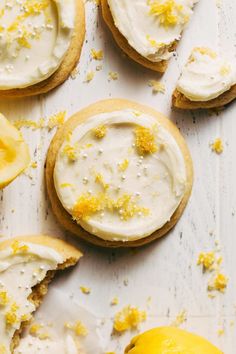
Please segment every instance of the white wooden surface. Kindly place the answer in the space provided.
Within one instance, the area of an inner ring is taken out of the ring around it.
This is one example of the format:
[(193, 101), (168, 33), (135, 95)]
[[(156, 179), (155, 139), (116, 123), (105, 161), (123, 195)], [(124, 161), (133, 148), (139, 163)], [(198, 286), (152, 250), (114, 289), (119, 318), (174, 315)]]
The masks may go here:
[[(228, 52), (235, 59), (236, 49), (236, 2), (231, 0), (223, 0), (221, 9), (217, 8), (218, 0), (200, 0), (188, 29), (184, 33), (182, 40), (177, 50), (177, 56), (171, 60), (170, 66), (162, 79), (166, 86), (166, 94), (152, 95), (151, 89), (147, 85), (149, 79), (160, 79), (159, 75), (144, 69), (128, 60), (117, 48), (108, 32), (94, 3), (90, 1), (86, 2), (87, 22), (87, 37), (79, 67), (80, 73), (75, 80), (69, 79), (64, 85), (48, 95), (28, 99), (0, 101), (0, 110), (12, 121), (19, 119), (30, 119), (35, 120), (65, 109), (68, 117), (83, 107), (98, 100), (111, 97), (123, 97), (147, 104), (162, 112), (178, 125), (188, 142), (193, 158), (195, 170), (195, 183), (192, 197), (184, 215), (174, 230), (161, 240), (134, 252), (130, 250), (105, 250), (92, 247), (74, 239), (63, 231), (56, 222), (46, 199), (43, 172), (46, 153), (53, 131), (22, 129), (23, 133), (30, 146), (33, 160), (38, 161), (38, 168), (30, 171), (32, 179), (22, 174), (11, 186), (0, 192), (0, 234), (6, 237), (22, 234), (46, 233), (65, 237), (80, 246), (84, 253), (84, 257), (77, 268), (54, 282), (54, 286), (66, 292), (73, 293), (76, 299), (106, 322), (101, 328), (104, 337), (108, 343), (107, 350), (115, 350), (117, 354), (122, 354), (123, 350), (133, 333), (128, 333), (118, 338), (111, 338), (112, 317), (117, 310), (127, 304), (137, 305), (148, 311), (148, 319), (141, 329), (169, 324), (181, 310), (187, 310), (187, 320), (183, 327), (209, 338), (227, 354), (236, 354), (236, 327), (230, 322), (236, 320), (236, 239), (235, 234), (236, 222), (234, 214), (236, 206), (236, 191), (235, 187), (236, 173), (234, 154), (236, 150), (235, 127), (236, 104), (233, 104), (220, 114), (172, 112), (170, 106), (171, 95), (181, 68), (193, 46), (200, 45), (208, 45), (215, 49), (219, 46), (223, 52)], [(220, 240), (224, 261), (223, 265), (225, 273), (229, 276), (229, 284), (226, 293), (217, 295), (215, 299), (209, 299), (206, 290), (207, 278), (195, 264), (200, 251), (214, 249), (215, 238)], [(104, 50), (103, 70), (96, 73), (94, 80), (88, 84), (83, 82), (88, 70), (94, 70), (100, 63), (90, 59), (89, 53), (91, 48)], [(226, 148), (221, 156), (212, 153), (208, 144), (219, 135), (224, 142)], [(120, 80), (108, 82), (108, 74), (110, 70), (118, 72)], [(80, 285), (91, 287), (92, 291), (88, 296), (81, 294)], [(120, 304), (114, 308), (109, 305), (113, 296), (119, 296)], [(225, 328), (225, 334), (219, 338), (217, 332), (219, 328)], [(152, 299), (148, 309), (147, 300), (150, 295)]]

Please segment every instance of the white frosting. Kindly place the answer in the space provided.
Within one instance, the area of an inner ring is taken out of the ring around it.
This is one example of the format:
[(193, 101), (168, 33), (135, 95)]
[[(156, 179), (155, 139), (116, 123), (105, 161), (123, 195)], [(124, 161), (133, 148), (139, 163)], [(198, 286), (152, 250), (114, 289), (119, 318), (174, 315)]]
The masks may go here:
[[(7, 293), (7, 302), (0, 307), (0, 348), (5, 350), (6, 354), (10, 353), (10, 345), (15, 331), (21, 327), (22, 316), (29, 316), (35, 309), (35, 305), (28, 300), (34, 286), (39, 283), (45, 278), (47, 271), (56, 269), (58, 264), (63, 262), (62, 256), (51, 248), (30, 243), (20, 242), (19, 245), (28, 247), (26, 251), (21, 251), (20, 249), (14, 253), (12, 248), (10, 247), (0, 252), (0, 304), (1, 302), (1, 293)], [(7, 314), (10, 314), (12, 323), (6, 324)]]
[[(15, 351), (15, 354), (32, 354), (32, 348), (34, 348), (34, 354), (38, 353), (57, 354), (103, 354), (104, 352), (98, 330), (98, 325), (96, 317), (88, 311), (83, 308), (64, 291), (62, 291), (51, 288), (42, 305), (36, 313), (33, 323), (41, 326), (35, 334), (30, 334), (31, 327), (27, 328), (24, 333), (19, 345)], [(75, 324), (78, 320), (85, 329), (86, 327), (87, 335), (85, 336), (78, 335), (72, 330), (66, 328), (65, 323)], [(47, 334), (48, 338), (44, 339), (40, 339), (40, 335)]]
[(227, 91), (236, 83), (236, 66), (232, 63), (211, 50), (207, 48), (194, 48), (188, 62), (185, 66), (177, 85), (177, 89), (192, 101), (207, 101), (215, 98)]
[[(175, 41), (180, 39), (182, 32), (192, 13), (193, 5), (199, 1), (197, 0), (117, 0), (107, 0), (116, 26), (121, 33), (127, 40), (131, 47), (132, 47), (140, 54), (152, 62), (157, 62), (168, 59), (171, 55), (169, 51), (170, 48)], [(156, 2), (159, 7), (155, 14), (150, 13), (151, 5)], [(172, 24), (169, 23), (170, 16), (172, 19)], [(170, 12), (165, 8), (169, 5)]]
[(0, 90), (26, 87), (40, 82), (51, 76), (59, 67), (69, 47), (74, 28), (75, 14), (75, 0), (8, 0), (4, 5), (0, 5)]
[[(169, 131), (159, 124), (154, 117), (128, 109), (109, 113), (100, 114), (89, 119), (73, 131), (70, 142), (70, 146), (74, 146), (78, 151), (75, 161), (71, 161), (65, 153), (68, 142), (64, 142), (58, 154), (54, 171), (54, 181), (57, 194), (64, 207), (72, 216), (74, 207), (82, 195), (96, 196), (99, 200), (101, 193), (112, 200), (117, 200), (125, 195), (129, 195), (133, 204), (141, 208), (145, 208), (146, 212), (141, 210), (128, 219), (123, 218), (124, 213), (123, 209), (111, 210), (106, 207), (102, 210), (93, 214), (88, 218), (80, 218), (77, 222), (87, 231), (105, 240), (124, 241), (136, 240), (148, 236), (168, 222), (180, 203), (185, 192), (186, 180), (186, 171), (184, 158), (176, 141)], [(158, 151), (140, 156), (135, 146), (135, 130), (139, 127), (149, 128), (155, 139)], [(101, 140), (95, 137), (93, 130), (101, 125), (106, 126), (108, 132)], [(105, 189), (95, 180), (98, 173), (102, 176), (104, 181), (109, 187)], [(120, 171), (120, 164), (128, 159), (128, 168), (124, 171)]]

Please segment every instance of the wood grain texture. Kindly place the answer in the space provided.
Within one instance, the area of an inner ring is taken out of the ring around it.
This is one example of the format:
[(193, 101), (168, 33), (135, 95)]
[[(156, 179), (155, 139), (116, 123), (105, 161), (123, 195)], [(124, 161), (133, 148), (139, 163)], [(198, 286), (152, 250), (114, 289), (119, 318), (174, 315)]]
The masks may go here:
[[(58, 279), (54, 286), (72, 294), (83, 305), (105, 320), (101, 330), (108, 344), (106, 350), (121, 354), (134, 333), (128, 333), (120, 337), (111, 339), (112, 318), (115, 312), (125, 305), (131, 304), (147, 310), (148, 318), (141, 329), (170, 324), (179, 312), (185, 308), (187, 315), (187, 320), (182, 327), (206, 337), (228, 354), (235, 354), (236, 343), (235, 328), (230, 321), (236, 321), (235, 307), (236, 303), (236, 236), (236, 195), (235, 182), (236, 178), (235, 157), (236, 146), (235, 131), (236, 106), (235, 101), (220, 113), (171, 111), (171, 96), (182, 68), (193, 46), (209, 46), (214, 49), (219, 46), (224, 53), (228, 52), (235, 59), (236, 3), (230, 0), (223, 0), (221, 9), (217, 8), (215, 0), (199, 1), (191, 22), (177, 48), (177, 55), (170, 61), (168, 69), (161, 79), (166, 87), (166, 94), (153, 95), (147, 81), (153, 79), (160, 80), (160, 75), (137, 65), (121, 55), (102, 20), (100, 12), (92, 1), (86, 2), (87, 24), (87, 36), (79, 67), (80, 72), (75, 80), (70, 79), (60, 88), (45, 96), (14, 100), (0, 100), (0, 110), (12, 121), (19, 119), (38, 119), (66, 109), (68, 118), (87, 105), (102, 99), (121, 97), (148, 105), (168, 116), (180, 129), (187, 141), (193, 158), (195, 174), (195, 182), (191, 199), (184, 216), (170, 234), (151, 245), (135, 250), (103, 250), (72, 239), (56, 222), (46, 198), (44, 178), (44, 166), (47, 148), (55, 131), (22, 129), (23, 135), (30, 145), (32, 159), (38, 162), (38, 168), (29, 170), (31, 177), (23, 175), (0, 193), (0, 234), (8, 237), (23, 234), (49, 234), (67, 238), (80, 245), (84, 255), (78, 268), (72, 273)], [(224, 259), (222, 267), (229, 280), (228, 288), (225, 294), (217, 294), (216, 299), (209, 299), (206, 289), (209, 277), (196, 265), (199, 252), (215, 249), (215, 239), (220, 241), (222, 255)], [(211, 152), (209, 145), (216, 137), (221, 137), (225, 147), (223, 154), (219, 156)], [(91, 60), (90, 55), (91, 48), (104, 49), (104, 58), (103, 62)], [(86, 75), (89, 70), (94, 71), (95, 77), (89, 84), (84, 83)], [(79, 285), (91, 287), (91, 294), (87, 296), (80, 293)], [(108, 75), (110, 71), (117, 72), (120, 78), (116, 81), (108, 81)], [(117, 295), (120, 301), (119, 306), (111, 307), (110, 300)], [(216, 331), (225, 327), (225, 334), (219, 337)], [(97, 65), (103, 65), (103, 70), (96, 71)], [(148, 306), (147, 300), (150, 295), (152, 299)]]

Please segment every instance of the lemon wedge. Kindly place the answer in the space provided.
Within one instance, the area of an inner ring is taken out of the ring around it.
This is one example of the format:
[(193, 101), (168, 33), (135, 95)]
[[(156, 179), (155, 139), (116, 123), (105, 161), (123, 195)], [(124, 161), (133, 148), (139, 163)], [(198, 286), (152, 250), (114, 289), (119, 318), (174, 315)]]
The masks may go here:
[(23, 138), (20, 132), (0, 113), (0, 189), (3, 188), (13, 181), (30, 163), (30, 155), (28, 147)]

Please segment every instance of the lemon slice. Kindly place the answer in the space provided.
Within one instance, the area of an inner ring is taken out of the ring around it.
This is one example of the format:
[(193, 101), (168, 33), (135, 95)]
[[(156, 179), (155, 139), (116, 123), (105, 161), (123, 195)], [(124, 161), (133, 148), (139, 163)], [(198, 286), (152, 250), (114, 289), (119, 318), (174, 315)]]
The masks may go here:
[(30, 161), (30, 155), (28, 147), (23, 138), (20, 132), (0, 113), (0, 189), (5, 187), (11, 182), (29, 165)]

